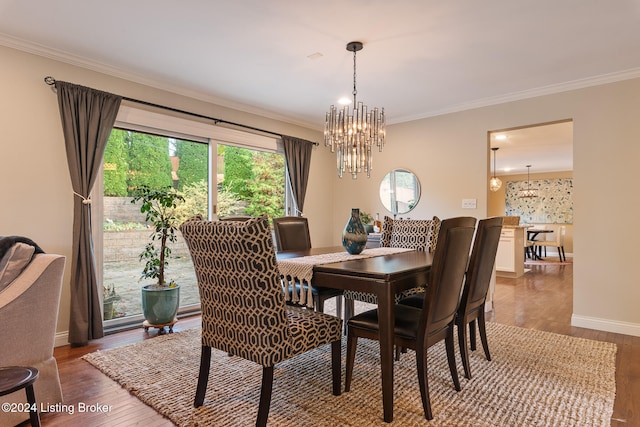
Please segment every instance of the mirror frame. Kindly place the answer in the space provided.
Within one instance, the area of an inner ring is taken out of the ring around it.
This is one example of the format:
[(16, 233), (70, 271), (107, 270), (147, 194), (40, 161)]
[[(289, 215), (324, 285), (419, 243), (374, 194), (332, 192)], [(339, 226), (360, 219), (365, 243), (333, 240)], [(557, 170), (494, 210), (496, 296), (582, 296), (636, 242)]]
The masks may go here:
[[(421, 186), (416, 174), (410, 170), (405, 168), (396, 168), (387, 173), (383, 178), (380, 184), (379, 191), (379, 195), (382, 205), (390, 212), (395, 215), (402, 215), (411, 212), (417, 205), (421, 196)], [(413, 178), (414, 184), (414, 195), (415, 197), (412, 205), (408, 206), (406, 210), (398, 210), (398, 203), (405, 203), (409, 204), (410, 201), (404, 201), (392, 200), (398, 193), (398, 188), (396, 184), (396, 174), (400, 172), (410, 174)], [(384, 197), (382, 196), (389, 193), (390, 198)], [(391, 187), (393, 184), (393, 192)]]

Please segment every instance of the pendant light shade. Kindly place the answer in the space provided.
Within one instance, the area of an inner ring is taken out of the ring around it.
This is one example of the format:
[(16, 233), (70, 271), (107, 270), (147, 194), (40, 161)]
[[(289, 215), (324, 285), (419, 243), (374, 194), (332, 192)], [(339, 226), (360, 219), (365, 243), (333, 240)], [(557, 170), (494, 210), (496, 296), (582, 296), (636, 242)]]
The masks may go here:
[(521, 190), (519, 198), (533, 198), (538, 197), (538, 194), (536, 189), (532, 189), (530, 186), (530, 171), (531, 165), (527, 165), (526, 167), (528, 168), (527, 189), (525, 190)]
[(492, 147), (491, 149), (493, 152), (493, 175), (489, 182), (489, 186), (491, 191), (494, 192), (498, 191), (501, 187), (502, 185), (502, 181), (498, 178), (495, 176), (496, 172), (496, 151), (500, 148), (498, 147)]
[(370, 178), (374, 147), (381, 152), (385, 141), (385, 117), (384, 108), (369, 108), (361, 102), (357, 102), (356, 97), (357, 93), (356, 84), (356, 52), (363, 48), (363, 43), (355, 41), (347, 44), (347, 51), (353, 52), (353, 111), (347, 105), (340, 110), (332, 105), (325, 118), (324, 135), (325, 146), (329, 146), (332, 152), (337, 152), (337, 166), (339, 178), (346, 172), (351, 174), (353, 179), (357, 178), (358, 173), (365, 172)]

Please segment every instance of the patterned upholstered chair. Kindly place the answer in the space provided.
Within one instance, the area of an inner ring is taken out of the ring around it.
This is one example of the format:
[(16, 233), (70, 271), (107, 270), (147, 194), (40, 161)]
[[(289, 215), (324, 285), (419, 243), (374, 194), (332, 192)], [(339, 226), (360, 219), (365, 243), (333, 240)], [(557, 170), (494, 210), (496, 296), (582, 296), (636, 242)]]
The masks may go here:
[(202, 308), (202, 343), (200, 367), (194, 405), (199, 408), (204, 402), (209, 375), (212, 347), (254, 362), (263, 366), (262, 387), (256, 425), (265, 426), (269, 413), (275, 364), (302, 353), (330, 343), (332, 348), (332, 373), (333, 395), (341, 395), (341, 336), (342, 320), (316, 311), (286, 305), (268, 220), (265, 216), (243, 221), (207, 221), (191, 219), (181, 225), (180, 229), (188, 246), (196, 272)]
[[(436, 247), (441, 220), (435, 215), (432, 220), (396, 220), (389, 217), (385, 216), (382, 228), (382, 233), (380, 247), (405, 248), (433, 252)], [(372, 304), (377, 304), (377, 299), (375, 295), (363, 292), (349, 291), (344, 291), (345, 307), (345, 320), (350, 318), (354, 313), (354, 300), (360, 301)], [(424, 293), (426, 287), (422, 286), (406, 290), (396, 296), (396, 302), (411, 295)]]

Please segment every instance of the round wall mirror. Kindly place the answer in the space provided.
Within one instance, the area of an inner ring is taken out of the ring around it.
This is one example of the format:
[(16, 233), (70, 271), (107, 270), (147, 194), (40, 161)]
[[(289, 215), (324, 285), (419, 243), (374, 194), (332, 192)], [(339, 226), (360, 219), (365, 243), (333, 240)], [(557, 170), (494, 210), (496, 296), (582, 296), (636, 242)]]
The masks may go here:
[(420, 185), (418, 180), (414, 173), (405, 169), (395, 169), (386, 174), (380, 185), (380, 198), (383, 206), (393, 214), (405, 214), (411, 211), (417, 204), (420, 198)]

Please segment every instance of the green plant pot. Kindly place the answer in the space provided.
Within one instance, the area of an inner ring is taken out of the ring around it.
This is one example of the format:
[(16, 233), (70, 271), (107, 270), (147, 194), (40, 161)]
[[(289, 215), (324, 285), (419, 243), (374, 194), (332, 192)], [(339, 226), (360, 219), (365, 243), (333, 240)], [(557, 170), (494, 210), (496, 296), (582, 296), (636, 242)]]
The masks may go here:
[(103, 304), (103, 320), (111, 320), (113, 317), (113, 301), (105, 301)]
[(154, 289), (153, 285), (147, 285), (142, 288), (142, 308), (145, 319), (152, 325), (161, 325), (169, 323), (173, 321), (177, 314), (179, 303), (179, 295), (180, 287)]

